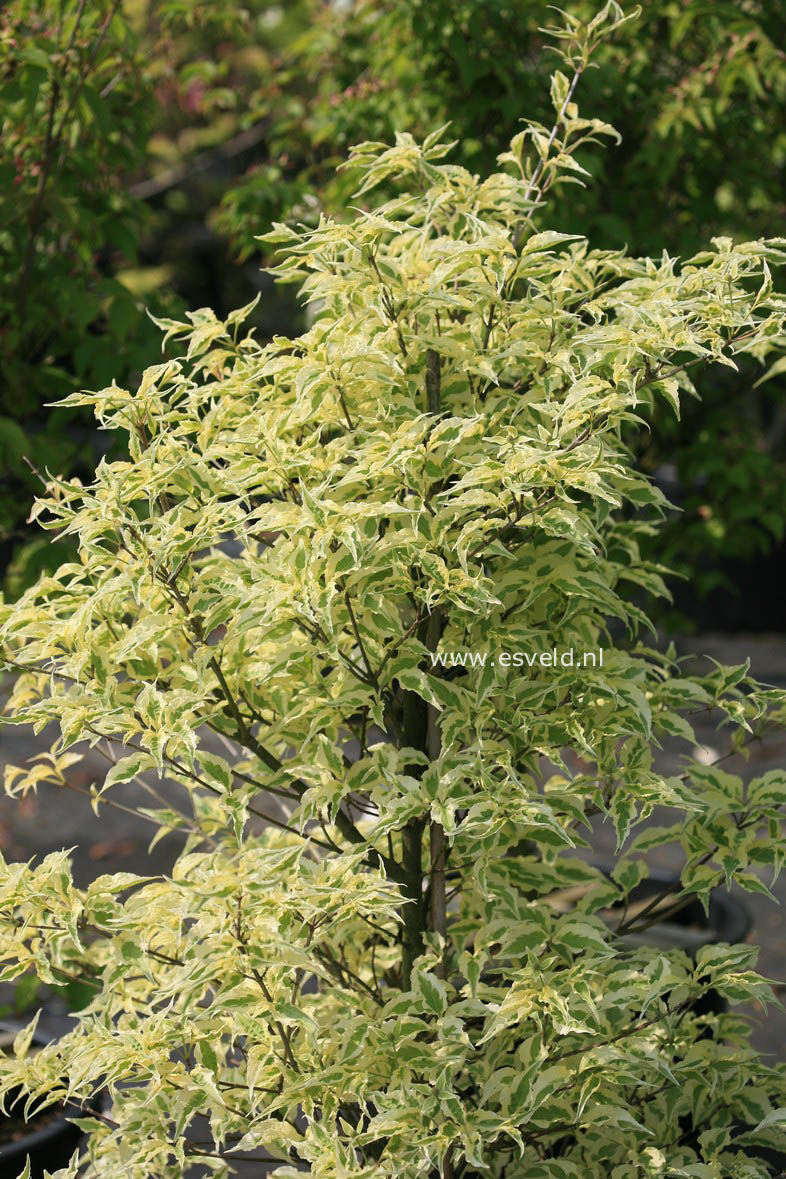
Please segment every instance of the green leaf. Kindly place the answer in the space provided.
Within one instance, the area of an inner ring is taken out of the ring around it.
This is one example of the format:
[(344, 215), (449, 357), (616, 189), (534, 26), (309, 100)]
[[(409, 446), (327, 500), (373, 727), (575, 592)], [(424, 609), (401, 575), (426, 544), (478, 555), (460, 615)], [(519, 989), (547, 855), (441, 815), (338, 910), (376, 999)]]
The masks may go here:
[(555, 945), (564, 947), (572, 953), (599, 954), (609, 956), (615, 952), (608, 940), (608, 934), (602, 923), (597, 919), (581, 916), (562, 917), (555, 926), (552, 938)]
[(447, 988), (444, 982), (429, 972), (420, 971), (415, 975), (414, 986), (415, 992), (421, 996), (425, 1002), (427, 1010), (436, 1015), (442, 1015), (448, 1006)]
[(221, 756), (200, 751), (199, 756), (200, 765), (203, 773), (211, 783), (226, 792), (231, 789), (233, 781), (233, 771), (228, 762)]
[(136, 752), (122, 758), (110, 768), (99, 790), (100, 795), (115, 785), (130, 781), (146, 770), (154, 768), (155, 764), (153, 757), (146, 753)]

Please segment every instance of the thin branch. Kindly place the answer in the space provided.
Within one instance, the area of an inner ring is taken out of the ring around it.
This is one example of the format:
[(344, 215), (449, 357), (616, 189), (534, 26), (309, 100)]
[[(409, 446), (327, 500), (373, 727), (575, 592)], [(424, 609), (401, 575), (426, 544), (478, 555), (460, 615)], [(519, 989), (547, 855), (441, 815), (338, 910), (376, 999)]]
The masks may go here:
[(260, 122), (236, 135), (215, 149), (201, 153), (190, 162), (177, 165), (155, 176), (147, 178), (131, 186), (128, 191), (131, 196), (141, 200), (147, 200), (160, 195), (209, 170), (217, 161), (230, 159), (255, 146), (264, 140), (268, 127), (267, 122)]
[(340, 382), (336, 378), (336, 383), (340, 404), (350, 431), (355, 431), (355, 426), (352, 421), (348, 408), (343, 387)]
[(349, 615), (353, 631), (364, 663), (366, 668), (369, 681), (379, 690), (379, 685), (375, 675), (359, 630), (355, 615), (353, 610), (349, 593), (345, 592), (344, 596), (345, 602)]
[(533, 515), (552, 502), (556, 497), (556, 492), (552, 493), (538, 501), (532, 508), (525, 512), (518, 507), (513, 521), (508, 521), (489, 537), (486, 538), (471, 550), (468, 554), (468, 559), (475, 557), (489, 545), (496, 541), (516, 534), (522, 520), (529, 516)]

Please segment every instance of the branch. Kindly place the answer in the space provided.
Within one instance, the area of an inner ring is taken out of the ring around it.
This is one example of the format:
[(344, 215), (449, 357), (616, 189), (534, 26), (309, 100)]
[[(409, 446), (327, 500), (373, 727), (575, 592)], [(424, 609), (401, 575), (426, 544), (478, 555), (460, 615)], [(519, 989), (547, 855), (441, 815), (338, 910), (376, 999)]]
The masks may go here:
[(348, 591), (346, 591), (344, 596), (352, 627), (370, 682), (379, 690), (379, 684), (374, 673), (364, 644), (361, 636), (353, 609)]
[[(582, 61), (575, 69), (568, 91), (557, 115), (549, 136), (546, 147), (537, 164), (524, 193), (524, 200), (529, 201), (537, 190), (537, 198), (543, 195), (545, 188), (539, 187), (548, 158), (557, 136), (562, 128), (568, 106), (572, 101), (577, 85), (587, 65), (587, 61)], [(531, 222), (532, 210), (528, 213), (514, 231), (511, 241), (517, 255), (519, 255), (527, 225)]]
[(431, 414), (440, 414), (441, 383), (441, 363), (439, 355), (434, 349), (427, 349), (425, 354), (426, 372), (427, 412)]
[(222, 159), (230, 159), (255, 146), (263, 140), (267, 132), (267, 123), (260, 122), (241, 132), (215, 149), (199, 154), (189, 163), (180, 164), (161, 173), (156, 176), (147, 178), (131, 186), (128, 191), (131, 196), (143, 200), (148, 200), (174, 188), (193, 177), (209, 170), (214, 163)]
[(520, 507), (516, 509), (517, 514), (512, 522), (508, 521), (492, 535), (481, 542), (468, 553), (468, 559), (475, 557), (485, 548), (498, 540), (505, 539), (516, 534), (521, 520), (534, 514), (553, 501), (556, 497), (556, 492), (552, 493), (538, 501), (532, 508), (525, 512)]

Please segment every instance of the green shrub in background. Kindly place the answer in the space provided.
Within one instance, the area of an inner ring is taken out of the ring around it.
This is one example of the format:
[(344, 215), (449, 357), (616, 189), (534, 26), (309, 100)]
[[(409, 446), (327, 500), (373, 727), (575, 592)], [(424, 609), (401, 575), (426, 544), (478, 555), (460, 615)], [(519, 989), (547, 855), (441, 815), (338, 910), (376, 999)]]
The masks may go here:
[[(13, 0), (0, 15), (0, 455), (0, 546), (6, 563), (25, 535), (23, 524), (36, 487), (36, 477), (27, 466), (88, 474), (97, 458), (83, 414), (62, 414), (54, 421), (44, 406), (77, 385), (93, 386), (140, 367), (152, 344), (152, 332), (141, 302), (116, 277), (116, 258), (134, 259), (146, 209), (127, 192), (127, 175), (144, 162), (154, 106), (134, 34), (117, 0), (97, 0), (86, 5), (75, 0)], [(11, 588), (23, 583), (47, 555), (40, 546), (23, 548), (11, 573)]]
[(4, 409), (28, 414), (36, 408), (35, 393), (51, 397), (73, 387), (74, 381), (108, 380), (125, 358), (119, 345), (136, 311), (128, 289), (103, 278), (100, 261), (114, 250), (135, 255), (142, 207), (130, 199), (118, 179), (143, 161), (153, 110), (133, 36), (117, 2), (46, 4), (20, 0), (3, 9), (2, 110), (3, 121), (2, 210), (3, 287), (2, 292)]
[[(137, 26), (149, 60), (148, 74), (158, 108), (149, 144), (145, 172), (136, 177), (131, 192), (145, 201), (151, 216), (143, 247), (148, 264), (139, 275), (143, 283), (156, 283), (165, 269), (190, 307), (207, 303), (226, 312), (260, 291), (259, 265), (244, 265), (243, 251), (229, 245), (218, 215), (221, 198), (242, 179), (254, 159), (270, 160), (270, 120), (256, 98), (260, 87), (280, 89), (293, 82), (291, 62), (283, 55), (317, 16), (313, 0), (291, 0), (283, 7), (258, 0), (239, 6), (231, 0), (167, 0), (138, 7)], [(265, 185), (256, 185), (257, 233), (269, 227), (270, 221), (296, 204), (297, 195), (271, 163)], [(300, 310), (279, 292), (277, 298), (256, 309), (254, 323), (268, 333), (290, 329)], [(281, 117), (290, 105), (283, 93), (277, 115)], [(306, 93), (311, 82), (304, 77), (301, 84)], [(304, 191), (302, 179), (296, 193)]]
[[(614, 121), (622, 141), (607, 153), (587, 144), (581, 158), (591, 164), (595, 184), (582, 192), (574, 188), (553, 196), (552, 220), (574, 231), (577, 219), (599, 245), (647, 254), (665, 248), (682, 255), (694, 252), (713, 233), (754, 236), (780, 233), (786, 208), (784, 198), (786, 71), (781, 6), (760, 0), (678, 3), (673, 0), (652, 0), (615, 42), (601, 46), (585, 92), (600, 117)], [(397, 128), (420, 135), (449, 118), (466, 166), (485, 175), (494, 165), (499, 143), (515, 135), (525, 110), (546, 121), (548, 84), (554, 58), (541, 27), (548, 8), (537, 0), (357, 0), (342, 5), (313, 1), (302, 36), (283, 39), (273, 72), (260, 73), (258, 89), (247, 94), (245, 119), (266, 119), (271, 129), (265, 143), (286, 178), (295, 179), (333, 213), (346, 208), (352, 191), (351, 179), (333, 171), (351, 145), (369, 134), (387, 140)], [(264, 169), (231, 188), (225, 199), (226, 225), (247, 252), (256, 251), (260, 209), (270, 208), (272, 186)], [(563, 7), (571, 18), (590, 19), (599, 6), (591, 0), (572, 0)], [(729, 146), (746, 143), (745, 168), (733, 169)], [(293, 198), (284, 185), (282, 207)]]
[[(612, 134), (605, 123), (580, 117), (572, 95), (596, 42), (623, 18), (610, 3), (589, 24), (556, 30), (567, 69), (551, 79), (554, 125), (527, 124), (485, 180), (445, 160), (441, 134), (361, 145), (352, 155), (366, 196), (383, 182), (397, 193), (343, 223), (325, 217), (313, 231), (273, 233), (288, 248), (279, 276), (301, 283), (316, 316), (307, 333), (262, 345), (240, 332), (248, 307), (223, 322), (208, 311), (162, 325), (183, 355), (148, 369), (134, 394), (117, 385), (67, 399), (128, 436), (128, 459), (102, 463), (88, 487), (55, 478), (35, 510), (48, 529), (78, 538), (80, 556), (0, 611), (2, 661), (18, 675), (8, 719), (61, 731), (52, 753), (6, 773), (11, 794), (61, 780), (86, 740), (116, 760), (93, 804), (116, 806), (120, 783), (164, 774), (182, 787), (182, 804), (146, 811), (161, 835), (180, 830), (187, 841), (170, 877), (103, 876), (83, 890), (72, 885), (67, 852), (0, 868), (0, 978), (92, 979), (95, 994), (70, 1033), (27, 1057), (32, 1024), (0, 1067), (0, 1091), (21, 1085), (38, 1103), (86, 1098), (104, 1080), (113, 1102), (102, 1118), (88, 1117), (87, 1176), (180, 1179), (195, 1160), (220, 1177), (245, 1150), (267, 1148), (284, 1177), (582, 1179), (589, 1175), (761, 1179), (770, 1173), (755, 1146), (785, 1147), (786, 1074), (750, 1050), (745, 1020), (696, 1006), (711, 989), (732, 1001), (771, 998), (750, 946), (708, 946), (696, 955), (629, 945), (622, 935), (647, 928), (652, 911), (625, 918), (625, 899), (647, 873), (645, 849), (672, 841), (685, 851), (673, 909), (725, 882), (761, 892), (760, 868), (779, 869), (786, 775), (776, 771), (749, 782), (686, 758), (685, 773), (667, 778), (653, 770), (653, 749), (666, 734), (694, 744), (687, 709), (719, 707), (739, 745), (786, 711), (785, 695), (750, 683), (744, 665), (693, 678), (643, 643), (648, 618), (624, 594), (629, 581), (656, 595), (664, 585), (638, 548), (664, 501), (632, 464), (622, 433), (658, 400), (674, 407), (697, 366), (732, 367), (744, 355), (767, 361), (784, 331), (786, 301), (773, 290), (768, 264), (785, 259), (784, 240), (736, 245), (724, 237), (682, 264), (592, 248), (581, 236), (535, 227), (552, 192), (574, 176), (580, 145)], [(593, 815), (613, 822), (621, 844), (609, 877), (572, 853), (591, 846)], [(512, 654), (546, 655), (553, 649), (604, 650), (603, 667), (513, 666)], [(433, 656), (485, 651), (485, 666), (448, 674)], [(656, 804), (671, 809), (673, 821), (634, 832)], [(574, 909), (561, 913), (554, 899), (577, 884), (585, 887)]]

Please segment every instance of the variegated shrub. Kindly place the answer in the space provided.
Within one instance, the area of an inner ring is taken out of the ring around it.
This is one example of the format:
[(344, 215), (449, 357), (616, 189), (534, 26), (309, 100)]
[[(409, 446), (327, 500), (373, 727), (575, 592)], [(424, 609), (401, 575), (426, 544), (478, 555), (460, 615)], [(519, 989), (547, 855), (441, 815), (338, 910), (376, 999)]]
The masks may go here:
[[(79, 561), (42, 580), (0, 616), (3, 662), (17, 675), (6, 719), (62, 734), (50, 755), (7, 773), (10, 793), (64, 780), (88, 743), (117, 759), (93, 800), (99, 813), (131, 779), (178, 783), (183, 804), (148, 811), (160, 834), (181, 831), (185, 847), (169, 877), (102, 876), (85, 889), (73, 886), (67, 853), (1, 868), (2, 978), (90, 979), (96, 993), (70, 1034), (30, 1055), (28, 1029), (0, 1070), (3, 1092), (21, 1084), (34, 1101), (86, 1100), (101, 1081), (112, 1096), (107, 1112), (89, 1119), (86, 1157), (59, 1175), (143, 1179), (183, 1176), (193, 1161), (226, 1176), (237, 1154), (264, 1147), (282, 1179), (304, 1170), (321, 1179), (680, 1177), (758, 1179), (770, 1173), (755, 1144), (784, 1145), (786, 1076), (753, 1053), (740, 1016), (699, 1012), (708, 989), (732, 1001), (769, 998), (749, 946), (707, 946), (695, 956), (626, 942), (655, 912), (625, 913), (626, 896), (647, 873), (644, 852), (659, 843), (682, 845), (685, 865), (673, 907), (727, 882), (764, 891), (759, 872), (780, 869), (779, 826), (786, 771), (749, 782), (690, 760), (692, 711), (717, 708), (740, 746), (784, 709), (782, 695), (752, 685), (743, 666), (687, 678), (671, 655), (647, 646), (646, 594), (665, 592), (659, 573), (639, 559), (638, 538), (657, 526), (665, 501), (631, 465), (625, 439), (653, 409), (677, 409), (693, 365), (731, 364), (741, 351), (765, 359), (784, 339), (784, 300), (773, 293), (767, 263), (784, 258), (783, 243), (717, 241), (691, 260), (631, 258), (546, 229), (550, 186), (581, 174), (574, 150), (611, 129), (579, 117), (572, 94), (595, 41), (622, 16), (610, 3), (586, 29), (568, 20), (559, 41), (572, 75), (553, 75), (554, 129), (527, 125), (486, 180), (448, 163), (441, 137), (360, 146), (350, 161), (362, 171), (359, 202), (385, 177), (400, 196), (302, 234), (280, 227), (274, 236), (287, 248), (279, 277), (301, 283), (315, 314), (306, 334), (261, 345), (206, 310), (163, 329), (184, 344), (182, 359), (149, 368), (135, 393), (116, 386), (68, 398), (128, 433), (128, 460), (102, 462), (90, 487), (52, 478), (35, 510), (45, 527), (79, 539)], [(592, 821), (614, 824), (621, 848), (609, 875), (590, 865)], [(665, 735), (685, 743), (685, 773), (668, 778), (653, 768), (653, 752)], [(513, 659), (514, 655), (603, 648), (602, 668)], [(658, 806), (672, 818), (634, 830)]]

